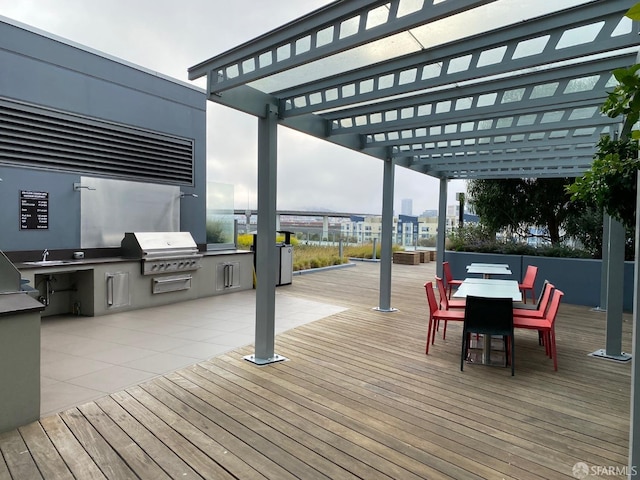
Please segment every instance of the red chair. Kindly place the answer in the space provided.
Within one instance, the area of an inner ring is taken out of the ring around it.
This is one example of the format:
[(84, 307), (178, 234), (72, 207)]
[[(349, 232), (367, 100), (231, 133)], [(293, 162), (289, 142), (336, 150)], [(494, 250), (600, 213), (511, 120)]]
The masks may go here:
[(551, 292), (555, 289), (554, 285), (545, 280), (541, 296), (537, 303), (536, 308), (519, 308), (514, 306), (513, 313), (517, 315), (525, 317), (541, 319), (545, 317), (551, 297)]
[(557, 354), (555, 332), (555, 322), (561, 300), (564, 294), (561, 290), (555, 289), (548, 309), (543, 319), (537, 319), (514, 314), (514, 328), (520, 328), (536, 330), (542, 334), (547, 356), (553, 359), (554, 365), (554, 370), (557, 371)]
[(451, 298), (452, 288), (455, 287), (456, 289), (461, 285), (463, 281), (454, 279), (452, 275), (450, 267), (449, 262), (445, 261), (442, 265), (443, 265), (444, 279), (445, 277), (448, 294), (448, 298)]
[(446, 322), (451, 321), (464, 321), (464, 310), (443, 310), (438, 308), (438, 304), (434, 293), (433, 286), (431, 282), (424, 283), (429, 307), (429, 316), (427, 340), (425, 353), (428, 354), (430, 344), (434, 344), (436, 328), (439, 321), (444, 321), (446, 327)]
[(451, 299), (447, 298), (447, 294), (444, 282), (441, 277), (435, 276), (437, 288), (439, 293), (440, 299), (440, 308), (444, 310), (448, 310), (451, 308), (457, 309), (461, 308), (464, 309), (466, 305), (466, 301), (463, 299)]
[(519, 288), (523, 295), (523, 299), (524, 303), (527, 303), (527, 292), (531, 292), (531, 297), (533, 302), (535, 302), (534, 286), (537, 274), (538, 268), (537, 266), (529, 265), (527, 269), (524, 277), (522, 283), (519, 284)]
[[(460, 309), (464, 309), (466, 305), (466, 301), (463, 299), (448, 299), (443, 279), (441, 277), (435, 276), (437, 288), (439, 293), (440, 301), (440, 310)], [(446, 331), (447, 323), (445, 320), (443, 331), (443, 340), (446, 339)], [(439, 321), (436, 325), (436, 331), (439, 326)]]

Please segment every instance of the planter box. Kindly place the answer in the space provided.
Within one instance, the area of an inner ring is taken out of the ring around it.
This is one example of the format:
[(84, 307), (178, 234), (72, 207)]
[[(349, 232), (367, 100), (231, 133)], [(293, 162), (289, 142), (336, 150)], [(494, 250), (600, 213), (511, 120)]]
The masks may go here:
[(420, 254), (416, 252), (393, 252), (393, 263), (400, 264), (412, 265), (416, 265), (420, 264)]
[[(600, 302), (601, 266), (602, 260), (514, 255), (489, 254), (481, 253), (445, 251), (445, 256), (444, 260), (450, 263), (452, 275), (457, 279), (462, 279), (469, 276), (466, 272), (466, 266), (473, 262), (482, 263), (503, 263), (508, 264), (513, 274), (509, 276), (501, 276), (500, 278), (518, 280), (520, 283), (528, 265), (534, 265), (538, 267), (538, 272), (535, 285), (535, 297), (539, 295), (543, 283), (546, 278), (566, 294), (562, 300), (567, 303), (592, 307), (598, 307)], [(624, 311), (632, 311), (633, 299), (633, 262), (625, 262), (624, 268), (623, 307)]]
[(420, 263), (429, 263), (430, 261), (430, 252), (428, 251), (419, 251), (420, 259)]

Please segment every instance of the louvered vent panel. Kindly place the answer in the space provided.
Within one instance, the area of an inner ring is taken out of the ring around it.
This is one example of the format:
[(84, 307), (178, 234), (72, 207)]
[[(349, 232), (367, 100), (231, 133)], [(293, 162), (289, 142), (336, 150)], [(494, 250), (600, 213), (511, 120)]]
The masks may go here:
[(91, 175), (177, 185), (193, 185), (194, 148), (192, 139), (170, 136), (122, 125), (51, 111), (36, 107), (0, 100), (0, 163), (40, 169), (67, 171)]

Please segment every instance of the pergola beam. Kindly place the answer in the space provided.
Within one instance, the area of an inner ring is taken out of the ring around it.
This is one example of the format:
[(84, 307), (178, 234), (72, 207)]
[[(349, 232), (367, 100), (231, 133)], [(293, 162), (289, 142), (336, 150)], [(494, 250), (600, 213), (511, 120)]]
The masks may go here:
[(510, 151), (508, 152), (516, 153), (526, 150), (538, 151), (568, 148), (587, 148), (595, 153), (595, 146), (601, 135), (595, 134), (584, 136), (575, 136), (575, 128), (572, 132), (568, 132), (566, 137), (551, 138), (547, 138), (536, 140), (513, 140), (511, 136), (509, 140), (499, 140), (495, 137), (491, 138), (488, 142), (480, 144), (470, 145), (449, 145), (441, 147), (434, 144), (429, 147), (416, 148), (409, 150), (397, 150), (392, 154), (397, 157), (404, 157), (412, 155), (416, 156), (420, 159), (424, 158), (439, 157), (447, 155), (454, 156), (471, 154), (472, 150), (479, 152)]
[[(533, 74), (521, 75), (463, 87), (455, 85), (443, 90), (426, 92), (421, 94), (380, 103), (374, 106), (368, 105), (321, 114), (331, 125), (331, 135), (350, 133), (366, 134), (384, 124), (387, 130), (410, 127), (417, 124), (458, 121), (463, 115), (473, 112), (475, 116), (506, 114), (520, 115), (541, 109), (579, 102), (589, 102), (600, 107), (603, 101), (603, 93), (611, 79), (613, 70), (632, 64), (636, 53), (601, 59), (576, 66), (547, 70)], [(587, 83), (591, 80), (594, 84), (579, 86), (580, 82)], [(544, 88), (555, 91), (551, 94), (544, 92)]]
[[(434, 134), (422, 133), (420, 129), (411, 129), (403, 136), (393, 137), (387, 134), (382, 134), (388, 138), (384, 140), (371, 140), (366, 143), (366, 148), (373, 147), (386, 147), (393, 146), (399, 148), (405, 146), (410, 147), (419, 143), (458, 141), (476, 141), (498, 137), (507, 137), (513, 135), (526, 135), (530, 137), (537, 134), (543, 135), (553, 132), (568, 131), (582, 128), (601, 127), (618, 124), (619, 120), (599, 115), (595, 118), (591, 118), (543, 123), (539, 123), (528, 125), (518, 125), (509, 127), (467, 131), (468, 132)], [(484, 119), (476, 119), (480, 122)]]
[[(425, 89), (467, 82), (475, 79), (533, 68), (542, 65), (582, 58), (606, 51), (622, 49), (637, 45), (635, 32), (611, 36), (629, 6), (626, 0), (593, 1), (595, 2), (529, 20), (525, 25), (516, 24), (462, 39), (428, 49), (428, 56), (422, 51), (322, 79), (319, 79), (284, 90), (274, 92), (282, 101), (281, 110), (283, 115), (338, 108), (353, 104), (372, 101)], [(589, 42), (561, 48), (563, 36), (569, 29), (600, 22), (604, 22), (596, 38)], [(529, 40), (548, 37), (546, 44), (538, 53), (520, 56), (518, 46)], [(503, 61), (490, 63), (482, 60), (484, 54), (504, 48)], [(405, 81), (406, 73), (415, 70), (414, 81)], [(465, 57), (466, 68), (456, 66), (461, 57)]]
[[(453, 15), (496, 0), (451, 0), (444, 2), (425, 0), (420, 10), (406, 14), (399, 8), (402, 0), (350, 0), (330, 4), (225, 53), (211, 58), (188, 69), (190, 81), (205, 76), (214, 77), (209, 93), (219, 92), (269, 76), (388, 36), (398, 31), (406, 30)], [(368, 22), (368, 18), (381, 16), (374, 11), (381, 8), (388, 13), (386, 21), (375, 20), (374, 27)], [(348, 33), (344, 23), (351, 19)]]

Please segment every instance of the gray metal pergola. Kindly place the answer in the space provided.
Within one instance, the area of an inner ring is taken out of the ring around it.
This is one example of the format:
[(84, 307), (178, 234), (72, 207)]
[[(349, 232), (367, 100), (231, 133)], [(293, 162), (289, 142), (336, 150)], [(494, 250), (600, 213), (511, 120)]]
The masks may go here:
[[(276, 221), (277, 125), (285, 126), (382, 160), (383, 170), (382, 240), (379, 311), (393, 311), (390, 302), (394, 172), (396, 165), (440, 179), (439, 212), (446, 211), (448, 179), (551, 177), (578, 177), (590, 167), (598, 139), (604, 134), (613, 134), (622, 120), (608, 118), (599, 112), (608, 88), (616, 85), (610, 71), (635, 64), (640, 41), (635, 25), (623, 15), (637, 0), (558, 0), (554, 2), (494, 0), (339, 0), (244, 44), (189, 68), (190, 80), (206, 76), (209, 100), (258, 117), (258, 208), (256, 322), (256, 347), (250, 360), (263, 365), (283, 359), (274, 352), (275, 282), (277, 264), (272, 253)], [(633, 360), (630, 465), (640, 465), (640, 445), (634, 444), (636, 411), (640, 416), (640, 397), (635, 395), (638, 373)], [(609, 261), (607, 283), (610, 292), (622, 284), (622, 260)], [(523, 12), (546, 3), (547, 13), (517, 21), (508, 5)], [(615, 226), (604, 230), (611, 232), (609, 252), (616, 251), (624, 232)], [(607, 294), (607, 308), (622, 319), (622, 299)], [(438, 236), (438, 266), (440, 273), (444, 250), (444, 236)], [(634, 349), (636, 344), (637, 297), (634, 301)], [(445, 232), (445, 215), (440, 215), (438, 232)], [(636, 263), (636, 290), (639, 283)]]

